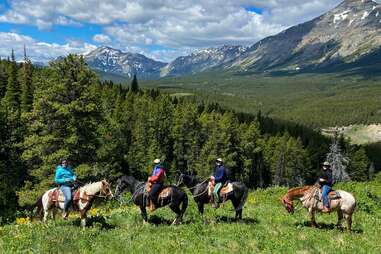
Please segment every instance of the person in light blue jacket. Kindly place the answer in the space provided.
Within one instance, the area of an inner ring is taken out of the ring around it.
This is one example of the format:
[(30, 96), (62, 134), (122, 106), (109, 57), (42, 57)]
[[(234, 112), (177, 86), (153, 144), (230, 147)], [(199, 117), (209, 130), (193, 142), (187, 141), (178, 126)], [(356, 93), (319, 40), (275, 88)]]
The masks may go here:
[(71, 167), (68, 166), (68, 162), (66, 159), (62, 159), (61, 158), (60, 163), (56, 168), (55, 175), (55, 181), (59, 186), (64, 196), (64, 205), (63, 218), (66, 219), (68, 218), (68, 210), (71, 204), (72, 198), (72, 196), (71, 189), (75, 182), (77, 178), (73, 171)]

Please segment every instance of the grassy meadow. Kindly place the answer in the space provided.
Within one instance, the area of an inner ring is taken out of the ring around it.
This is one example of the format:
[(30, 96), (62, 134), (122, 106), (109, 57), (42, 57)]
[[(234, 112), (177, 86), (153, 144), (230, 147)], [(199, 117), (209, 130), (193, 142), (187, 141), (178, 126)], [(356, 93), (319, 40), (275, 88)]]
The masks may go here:
[(378, 76), (370, 77), (346, 73), (339, 73), (283, 75), (276, 76), (260, 74), (239, 75), (228, 73), (206, 73), (190, 76), (147, 81), (140, 80), (140, 84), (144, 87), (157, 87), (162, 91), (183, 97), (185, 95), (206, 101), (213, 101), (239, 112), (252, 113), (256, 114), (260, 110), (265, 114), (271, 117), (304, 124), (314, 128), (341, 126), (357, 124), (377, 123), (381, 121), (381, 108), (380, 104), (381, 80)]
[[(279, 202), (279, 198), (286, 192), (286, 188), (275, 187), (251, 192), (244, 210), (244, 219), (241, 223), (232, 221), (233, 215), (232, 206), (228, 203), (222, 208), (215, 210), (208, 206), (204, 217), (199, 216), (193, 199), (191, 199), (183, 223), (178, 226), (171, 226), (174, 215), (168, 208), (160, 209), (150, 215), (150, 221), (149, 225), (143, 225), (138, 209), (130, 204), (120, 204), (115, 201), (96, 205), (90, 212), (89, 225), (84, 229), (80, 229), (77, 215), (71, 215), (70, 221), (64, 221), (59, 218), (55, 221), (44, 224), (21, 217), (13, 224), (0, 227), (0, 253), (166, 253), (321, 253), (379, 253), (381, 248), (381, 199), (381, 182), (371, 182), (369, 183), (346, 183), (336, 187), (352, 192), (358, 200), (358, 208), (354, 215), (353, 234), (346, 233), (335, 228), (336, 214), (316, 216), (321, 228), (309, 227), (306, 210), (298, 208), (294, 215), (289, 215)], [(130, 195), (126, 195), (124, 200), (128, 201)]]

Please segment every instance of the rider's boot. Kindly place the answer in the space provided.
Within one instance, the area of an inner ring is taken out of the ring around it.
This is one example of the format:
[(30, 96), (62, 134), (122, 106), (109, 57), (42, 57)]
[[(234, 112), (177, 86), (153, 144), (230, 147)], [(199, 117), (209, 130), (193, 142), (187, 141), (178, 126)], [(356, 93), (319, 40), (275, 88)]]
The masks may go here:
[(332, 210), (328, 207), (324, 206), (322, 210), (322, 213), (330, 213), (331, 211)]

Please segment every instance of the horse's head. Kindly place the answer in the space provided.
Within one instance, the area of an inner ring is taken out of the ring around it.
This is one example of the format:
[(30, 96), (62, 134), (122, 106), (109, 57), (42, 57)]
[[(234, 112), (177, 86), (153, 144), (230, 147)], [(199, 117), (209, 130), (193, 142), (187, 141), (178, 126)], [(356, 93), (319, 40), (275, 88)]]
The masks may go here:
[(106, 180), (102, 180), (101, 182), (102, 184), (101, 188), (100, 193), (110, 199), (114, 197), (113, 196), (110, 186), (110, 185)]
[(293, 201), (289, 199), (287, 195), (285, 195), (285, 196), (281, 198), (281, 201), (283, 205), (290, 214), (293, 214), (294, 212), (294, 210)]
[(181, 173), (178, 177), (177, 186), (179, 186), (183, 185), (190, 186), (192, 183), (194, 179), (194, 177), (190, 175), (184, 174), (186, 173)]
[(131, 192), (135, 191), (133, 189), (136, 182), (136, 179), (131, 176), (121, 176), (117, 181), (117, 183), (115, 193), (115, 197), (117, 198), (124, 192), (125, 192), (127, 188), (130, 192)]

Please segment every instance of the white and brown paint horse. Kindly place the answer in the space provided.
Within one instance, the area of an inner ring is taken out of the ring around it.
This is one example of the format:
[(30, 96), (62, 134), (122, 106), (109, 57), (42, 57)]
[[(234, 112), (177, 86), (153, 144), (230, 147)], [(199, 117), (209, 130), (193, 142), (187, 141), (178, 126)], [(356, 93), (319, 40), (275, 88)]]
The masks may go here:
[[(281, 199), (282, 204), (283, 204), (289, 213), (293, 213), (295, 209), (293, 202), (295, 200), (300, 200), (304, 208), (308, 209), (311, 225), (314, 227), (318, 227), (315, 218), (315, 212), (323, 210), (323, 203), (322, 205), (320, 190), (318, 185), (313, 185), (311, 186), (307, 186), (295, 188), (290, 189)], [(355, 210), (356, 205), (356, 201), (353, 195), (345, 191), (341, 190), (337, 190), (330, 193), (330, 206), (332, 211), (337, 211), (338, 219), (337, 226), (341, 228), (343, 218), (345, 218), (347, 225), (347, 230), (350, 232), (352, 228), (352, 216)], [(332, 196), (337, 193), (339, 197), (331, 199)]]
[[(73, 194), (72, 201), (72, 208), (80, 213), (81, 222), (81, 226), (84, 227), (86, 226), (87, 211), (91, 208), (93, 202), (96, 197), (102, 197), (111, 199), (113, 196), (109, 183), (105, 180), (103, 180), (98, 182), (86, 184), (85, 186), (81, 187)], [(57, 208), (63, 210), (64, 206), (64, 197), (62, 192), (58, 188), (54, 188), (45, 192), (39, 199), (36, 203), (37, 209), (36, 213), (40, 215), (41, 218), (43, 214), (43, 221), (46, 222), (50, 211), (53, 220), (55, 219), (55, 215)]]

